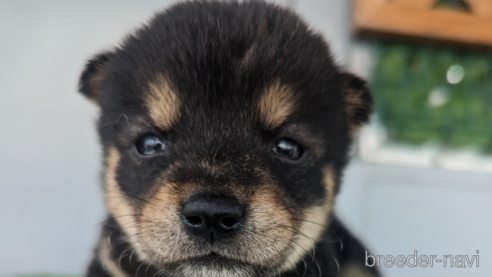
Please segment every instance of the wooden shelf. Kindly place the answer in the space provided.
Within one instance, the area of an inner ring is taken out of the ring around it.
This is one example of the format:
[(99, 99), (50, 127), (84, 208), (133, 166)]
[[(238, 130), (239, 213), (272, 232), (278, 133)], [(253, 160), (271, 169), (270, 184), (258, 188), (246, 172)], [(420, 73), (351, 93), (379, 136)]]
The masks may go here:
[(444, 8), (434, 8), (435, 0), (354, 0), (354, 14), (353, 19), (356, 32), (368, 32), (411, 37), (441, 40), (462, 43), (484, 46), (492, 46), (492, 0), (469, 0), (465, 1), (470, 5), (472, 13)]

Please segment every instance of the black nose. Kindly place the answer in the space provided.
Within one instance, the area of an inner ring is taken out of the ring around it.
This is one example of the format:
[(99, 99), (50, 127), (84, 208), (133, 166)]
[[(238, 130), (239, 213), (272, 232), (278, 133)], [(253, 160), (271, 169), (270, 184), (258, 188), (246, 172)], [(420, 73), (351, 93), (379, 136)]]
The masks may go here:
[(244, 212), (243, 207), (235, 198), (224, 196), (196, 195), (187, 201), (183, 208), (182, 212), (184, 225), (193, 234), (204, 238), (212, 243), (219, 239), (230, 236), (237, 232), (240, 227)]

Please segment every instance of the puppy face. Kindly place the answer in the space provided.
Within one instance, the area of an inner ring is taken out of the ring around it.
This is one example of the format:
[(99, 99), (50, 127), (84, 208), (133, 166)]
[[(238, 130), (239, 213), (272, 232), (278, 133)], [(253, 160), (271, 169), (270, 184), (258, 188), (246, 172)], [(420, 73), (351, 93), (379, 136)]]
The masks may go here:
[(104, 172), (103, 184), (107, 209), (123, 231), (139, 259), (172, 276), (256, 276), (288, 270), (310, 254), (327, 225), (352, 136), (357, 128), (366, 121), (371, 109), (371, 99), (363, 81), (354, 76), (340, 71), (332, 61), (328, 48), (319, 36), (312, 33), (300, 19), (289, 11), (259, 2), (228, 3), (210, 2), (191, 2), (180, 4), (157, 16), (146, 26), (127, 38), (121, 46), (112, 52), (99, 55), (89, 62), (81, 78), (80, 90), (102, 108), (98, 126), (104, 151)]

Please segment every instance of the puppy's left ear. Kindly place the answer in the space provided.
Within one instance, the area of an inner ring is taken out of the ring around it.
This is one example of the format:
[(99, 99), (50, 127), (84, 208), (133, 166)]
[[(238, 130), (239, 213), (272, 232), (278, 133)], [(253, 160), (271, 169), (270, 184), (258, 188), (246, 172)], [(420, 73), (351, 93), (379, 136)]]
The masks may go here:
[(100, 95), (102, 84), (107, 67), (113, 56), (113, 54), (109, 52), (105, 52), (97, 55), (88, 61), (80, 77), (79, 84), (78, 88), (80, 93), (84, 95), (90, 100), (94, 102), (99, 105), (100, 99)]
[(347, 114), (350, 126), (350, 130), (353, 135), (361, 126), (369, 121), (369, 117), (373, 110), (373, 100), (369, 89), (365, 81), (357, 76), (349, 73), (342, 73), (343, 83), (343, 94), (345, 102), (346, 108), (346, 114)]

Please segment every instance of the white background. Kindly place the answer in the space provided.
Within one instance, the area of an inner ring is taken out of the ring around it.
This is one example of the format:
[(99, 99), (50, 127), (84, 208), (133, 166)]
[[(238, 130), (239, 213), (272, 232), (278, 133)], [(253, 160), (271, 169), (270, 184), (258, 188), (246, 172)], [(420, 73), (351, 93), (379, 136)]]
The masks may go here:
[[(78, 78), (85, 61), (93, 55), (118, 43), (125, 34), (137, 27), (153, 14), (174, 1), (142, 1), (90, 0), (80, 1), (45, 0), (41, 1), (1, 0), (0, 5), (0, 275), (24, 273), (57, 273), (82, 274), (90, 256), (104, 213), (98, 183), (100, 153), (94, 126), (98, 110), (75, 91)], [(348, 168), (342, 192), (337, 202), (337, 212), (354, 231), (365, 240), (374, 254), (410, 255), (415, 250), (428, 255), (462, 254), (475, 255), (475, 251), (480, 249), (480, 268), (463, 269), (435, 267), (423, 269), (399, 268), (383, 269), (387, 276), (492, 276), (492, 219), (492, 176), (430, 169), (416, 169), (366, 164), (356, 161)], [(337, 60), (342, 64), (348, 64), (350, 45), (350, 3), (346, 0), (288, 0), (277, 1), (295, 8), (311, 25), (329, 40)]]

